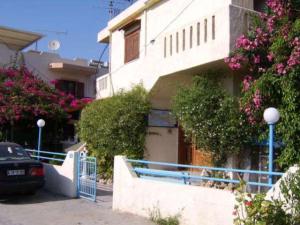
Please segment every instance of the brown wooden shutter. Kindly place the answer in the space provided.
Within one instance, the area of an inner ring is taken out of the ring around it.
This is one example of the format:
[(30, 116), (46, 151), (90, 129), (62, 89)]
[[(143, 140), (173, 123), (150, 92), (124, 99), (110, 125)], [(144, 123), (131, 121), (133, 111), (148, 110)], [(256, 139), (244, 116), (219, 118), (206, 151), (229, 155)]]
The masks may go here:
[(76, 95), (77, 98), (83, 98), (84, 96), (84, 83), (80, 82), (77, 82)]
[(132, 25), (128, 27), (126, 27), (125, 34), (125, 57), (124, 59), (125, 63), (126, 63), (135, 59), (139, 58), (140, 37), (140, 36), (140, 21), (136, 22)]

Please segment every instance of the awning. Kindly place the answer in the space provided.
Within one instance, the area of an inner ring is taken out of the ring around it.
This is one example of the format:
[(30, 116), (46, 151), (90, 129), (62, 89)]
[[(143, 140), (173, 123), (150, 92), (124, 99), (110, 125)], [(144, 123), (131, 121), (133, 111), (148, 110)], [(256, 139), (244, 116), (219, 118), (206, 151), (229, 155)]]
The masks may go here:
[(41, 34), (25, 31), (14, 29), (8, 27), (0, 26), (0, 43), (4, 44), (9, 48), (12, 50), (19, 51), (29, 46), (43, 37), (43, 35)]
[(49, 69), (53, 71), (61, 72), (66, 73), (77, 75), (92, 75), (96, 74), (97, 69), (93, 67), (78, 65), (69, 63), (61, 62), (54, 62), (49, 64)]

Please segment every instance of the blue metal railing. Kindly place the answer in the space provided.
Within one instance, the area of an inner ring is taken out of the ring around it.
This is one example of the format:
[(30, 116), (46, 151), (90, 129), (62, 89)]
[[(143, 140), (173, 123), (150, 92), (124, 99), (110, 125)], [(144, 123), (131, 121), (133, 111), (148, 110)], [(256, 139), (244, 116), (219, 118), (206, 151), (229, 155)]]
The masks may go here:
[[(30, 149), (25, 149), (30, 155), (32, 157), (38, 159), (38, 158), (41, 159), (62, 162), (64, 162), (65, 158), (68, 155), (65, 153), (53, 152), (45, 151), (41, 151)], [(60, 158), (55, 158), (57, 156)], [(40, 155), (37, 154), (40, 153)]]
[(97, 183), (97, 168), (96, 159), (95, 157), (79, 156), (78, 158), (78, 162), (77, 169), (78, 169), (77, 173), (78, 177), (77, 182), (77, 189), (78, 197), (83, 198), (94, 201), (96, 201)]
[[(184, 171), (185, 172), (179, 171), (174, 171), (153, 169), (138, 167), (133, 167), (133, 169), (140, 177), (147, 176), (155, 178), (156, 177), (172, 178), (175, 179), (182, 180), (184, 184), (189, 184), (193, 181), (210, 181), (239, 184), (241, 180), (226, 178), (222, 178), (207, 176), (202, 176), (194, 175), (190, 172)], [(197, 166), (180, 164), (160, 162), (127, 159), (127, 162), (136, 164), (147, 165), (153, 165), (178, 168), (194, 169), (203, 170), (213, 171), (239, 173), (246, 174), (265, 175), (275, 177), (277, 176), (280, 177), (284, 174), (280, 172), (257, 171), (255, 170), (247, 170), (228, 168), (222, 168), (202, 166)], [(258, 182), (250, 181), (246, 183), (249, 185), (265, 187), (272, 187), (273, 184)]]

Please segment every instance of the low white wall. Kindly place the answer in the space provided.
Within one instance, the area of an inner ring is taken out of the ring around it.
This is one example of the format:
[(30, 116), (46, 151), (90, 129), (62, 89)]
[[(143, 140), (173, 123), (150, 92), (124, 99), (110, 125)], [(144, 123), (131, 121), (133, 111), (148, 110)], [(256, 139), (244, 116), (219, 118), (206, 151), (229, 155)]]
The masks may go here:
[(299, 169), (299, 167), (298, 165), (294, 165), (294, 166), (289, 168), (284, 174), (276, 183), (267, 193), (266, 198), (268, 200), (281, 199), (281, 200), (285, 198), (284, 197), (281, 192), (280, 187), (282, 181), (283, 181), (289, 176), (296, 173)]
[(44, 163), (45, 175), (46, 182), (45, 185), (45, 189), (51, 192), (64, 195), (65, 196), (73, 198), (77, 197), (77, 161), (78, 153), (77, 153), (73, 151), (69, 151), (67, 155), (65, 160), (61, 166), (48, 164)]
[(116, 156), (114, 163), (113, 210), (131, 213), (145, 217), (149, 217), (151, 211), (155, 209), (159, 209), (163, 217), (172, 216), (179, 214), (181, 215), (180, 219), (181, 225), (233, 225), (233, 217), (232, 213), (235, 201), (235, 196), (229, 191), (220, 190), (201, 187), (184, 185), (151, 180), (142, 179), (138, 178), (132, 170), (132, 167), (126, 162), (126, 158), (121, 156)]

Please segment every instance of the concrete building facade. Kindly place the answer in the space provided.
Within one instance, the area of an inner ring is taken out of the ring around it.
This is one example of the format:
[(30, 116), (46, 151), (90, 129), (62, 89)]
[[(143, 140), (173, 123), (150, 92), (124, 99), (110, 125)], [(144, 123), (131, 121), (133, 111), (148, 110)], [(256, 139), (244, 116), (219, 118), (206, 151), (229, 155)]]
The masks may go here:
[[(264, 1), (258, 0), (190, 0), (186, 1), (178, 0), (139, 0), (113, 19), (108, 22), (107, 26), (98, 33), (98, 42), (110, 44), (110, 65), (109, 72), (97, 79), (97, 98), (107, 98), (120, 89), (128, 90), (135, 84), (142, 83), (146, 89), (150, 92), (152, 108), (156, 110), (156, 117), (167, 117), (167, 113), (171, 106), (171, 100), (179, 85), (186, 85), (190, 84), (194, 76), (211, 69), (218, 69), (226, 77), (223, 81), (225, 88), (234, 95), (238, 95), (240, 88), (240, 77), (229, 70), (223, 61), (235, 47), (235, 40), (242, 34), (248, 31), (251, 19), (251, 15), (261, 8)], [(193, 152), (187, 152), (182, 140), (183, 136), (179, 128), (171, 123), (171, 126), (148, 126), (145, 157), (152, 160), (182, 163), (188, 163), (187, 158), (197, 158)]]

